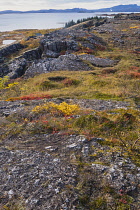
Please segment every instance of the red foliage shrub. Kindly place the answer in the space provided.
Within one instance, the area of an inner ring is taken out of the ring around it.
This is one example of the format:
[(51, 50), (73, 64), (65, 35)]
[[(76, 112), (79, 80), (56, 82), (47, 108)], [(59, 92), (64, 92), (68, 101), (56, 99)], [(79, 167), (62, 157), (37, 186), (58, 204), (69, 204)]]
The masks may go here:
[(140, 71), (140, 67), (136, 66), (131, 66), (131, 70), (134, 71), (138, 71), (139, 72)]
[(140, 72), (136, 72), (129, 71), (126, 73), (132, 77), (130, 78), (140, 78)]
[(39, 96), (31, 94), (29, 95), (27, 95), (19, 97), (14, 97), (7, 99), (7, 101), (11, 101), (22, 100), (38, 100), (46, 98), (52, 98), (52, 96), (48, 95), (41, 95)]

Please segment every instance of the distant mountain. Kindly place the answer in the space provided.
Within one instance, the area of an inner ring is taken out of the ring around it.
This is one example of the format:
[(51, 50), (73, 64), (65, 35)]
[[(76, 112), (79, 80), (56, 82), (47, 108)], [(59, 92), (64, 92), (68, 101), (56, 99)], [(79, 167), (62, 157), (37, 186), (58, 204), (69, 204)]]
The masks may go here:
[(63, 9), (58, 10), (54, 9), (44, 10), (31, 11), (23, 12), (26, 13), (84, 13), (89, 12), (91, 11), (86, 9), (80, 8), (74, 8), (72, 9), (67, 9), (61, 10)]
[(136, 4), (130, 4), (128, 5), (120, 5), (109, 8), (99, 9), (95, 11), (102, 12), (140, 12), (140, 6), (139, 6)]
[(7, 14), (18, 13), (22, 13), (22, 11), (16, 11), (10, 10), (6, 10), (4, 11), (0, 11), (0, 14)]
[(45, 10), (47, 9), (42, 10), (38, 10), (24, 11), (16, 11), (10, 10), (0, 11), (0, 14), (5, 14), (22, 13), (83, 13), (100, 12), (140, 12), (140, 6), (139, 6), (136, 4), (130, 4), (128, 5), (120, 5), (108, 8), (99, 9), (95, 10), (90, 10), (82, 8), (65, 9), (64, 10), (60, 9), (60, 10), (53, 9)]

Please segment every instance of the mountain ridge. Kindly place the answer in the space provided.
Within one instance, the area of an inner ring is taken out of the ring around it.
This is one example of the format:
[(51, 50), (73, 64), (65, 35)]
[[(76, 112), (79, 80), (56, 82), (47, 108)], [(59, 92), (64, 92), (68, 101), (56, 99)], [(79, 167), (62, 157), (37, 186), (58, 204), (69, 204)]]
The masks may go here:
[(90, 10), (83, 8), (64, 9), (58, 9), (60, 10), (54, 9), (44, 9), (36, 10), (22, 11), (8, 10), (0, 11), (0, 14), (6, 14), (23, 13), (70, 13), (74, 12), (79, 13), (84, 13), (101, 12), (140, 12), (140, 6), (139, 6), (136, 4), (129, 4), (127, 5), (118, 5), (113, 7), (97, 9)]

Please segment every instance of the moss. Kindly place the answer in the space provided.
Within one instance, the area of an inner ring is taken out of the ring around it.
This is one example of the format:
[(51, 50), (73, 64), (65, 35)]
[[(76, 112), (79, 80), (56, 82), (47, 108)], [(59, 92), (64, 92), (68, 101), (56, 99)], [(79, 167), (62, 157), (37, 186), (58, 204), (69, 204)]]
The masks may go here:
[(90, 207), (90, 210), (99, 210), (97, 209), (103, 210), (107, 209), (107, 203), (106, 199), (102, 198), (104, 197), (100, 197), (94, 200), (89, 203)]

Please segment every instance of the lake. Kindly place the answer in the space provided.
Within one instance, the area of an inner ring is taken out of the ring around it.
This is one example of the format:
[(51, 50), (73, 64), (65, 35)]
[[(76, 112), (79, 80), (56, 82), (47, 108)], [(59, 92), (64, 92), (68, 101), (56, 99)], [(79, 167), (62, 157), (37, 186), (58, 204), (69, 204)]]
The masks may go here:
[[(103, 13), (35, 13), (27, 13), (25, 14), (6, 14), (0, 15), (0, 30), (1, 32), (6, 31), (10, 31), (20, 29), (47, 29), (64, 27), (65, 23), (72, 20), (76, 21), (79, 19), (90, 17), (99, 16)], [(107, 14), (112, 14), (111, 12)]]

